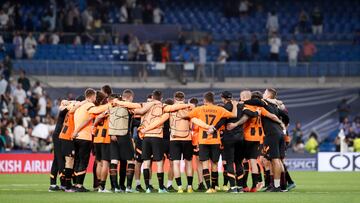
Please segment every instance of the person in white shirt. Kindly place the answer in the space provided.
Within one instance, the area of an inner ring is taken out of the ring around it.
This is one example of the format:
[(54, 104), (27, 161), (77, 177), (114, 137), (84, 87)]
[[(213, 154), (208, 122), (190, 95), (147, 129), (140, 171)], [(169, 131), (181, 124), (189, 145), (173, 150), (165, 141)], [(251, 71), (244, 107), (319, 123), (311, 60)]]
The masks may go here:
[(269, 34), (272, 33), (277, 32), (279, 29), (279, 24), (278, 17), (275, 11), (271, 11), (268, 15), (266, 26), (266, 30), (267, 29)]
[(56, 34), (55, 32), (50, 36), (50, 40), (49, 40), (52, 45), (56, 45), (59, 44), (60, 40), (60, 38), (57, 32)]
[(127, 23), (128, 21), (128, 12), (126, 6), (126, 4), (123, 4), (120, 9), (120, 18), (119, 16), (120, 23)]
[(165, 14), (163, 12), (157, 5), (153, 11), (153, 23), (156, 24), (161, 24), (162, 20), (162, 16)]
[(242, 0), (241, 2), (240, 0), (239, 9), (240, 15), (246, 15), (248, 13), (249, 7), (249, 2), (246, 0)]
[(225, 81), (224, 74), (224, 70), (225, 64), (227, 61), (227, 59), (229, 56), (225, 49), (224, 45), (223, 47), (220, 48), (220, 52), (218, 58), (217, 57), (217, 62), (218, 64), (216, 69), (217, 79), (219, 82), (223, 82)]
[(1, 9), (0, 12), (0, 28), (2, 29), (6, 29), (9, 21), (9, 17), (7, 13), (3, 12), (5, 11)]
[(196, 71), (196, 81), (200, 82), (204, 80), (206, 78), (205, 67), (207, 60), (207, 51), (204, 40), (203, 39), (200, 43), (199, 50), (198, 48), (199, 54), (199, 62)]
[(42, 97), (41, 95), (38, 101), (38, 114), (40, 117), (42, 121), (45, 117), (47, 112), (46, 109), (47, 103), (46, 98), (43, 94)]
[(0, 95), (4, 95), (6, 91), (8, 84), (8, 83), (2, 74), (0, 76), (1, 80), (0, 81)]
[(25, 50), (25, 52), (28, 58), (31, 59), (33, 58), (36, 51), (37, 43), (31, 32), (30, 32), (28, 36), (25, 40), (24, 44)]
[(14, 137), (14, 144), (22, 149), (28, 149), (30, 146), (30, 138), (26, 131), (25, 126), (24, 128), (22, 119), (18, 119), (17, 121), (17, 125), (14, 128), (14, 133), (13, 131)]
[(41, 96), (43, 93), (43, 89), (39, 81), (36, 81), (36, 82), (33, 88), (33, 93), (35, 93), (37, 95)]
[(83, 27), (87, 30), (91, 30), (92, 28), (93, 23), (94, 19), (92, 15), (92, 11), (88, 8), (86, 9), (82, 12), (81, 17), (83, 23)]
[(289, 66), (292, 67), (296, 67), (298, 58), (298, 54), (300, 50), (299, 46), (296, 44), (295, 40), (291, 40), (287, 47), (286, 51), (288, 55)]
[(268, 43), (270, 47), (270, 60), (273, 61), (279, 61), (279, 55), (281, 44), (281, 40), (276, 33), (273, 33), (270, 38)]
[(13, 94), (15, 101), (16, 102), (20, 105), (23, 105), (25, 102), (26, 97), (26, 93), (24, 89), (22, 89), (22, 85), (20, 84), (18, 84), (16, 88), (13, 93)]
[(13, 41), (15, 57), (17, 59), (21, 59), (23, 56), (23, 40), (21, 36), (18, 31), (16, 32), (15, 33), (15, 37), (14, 35)]

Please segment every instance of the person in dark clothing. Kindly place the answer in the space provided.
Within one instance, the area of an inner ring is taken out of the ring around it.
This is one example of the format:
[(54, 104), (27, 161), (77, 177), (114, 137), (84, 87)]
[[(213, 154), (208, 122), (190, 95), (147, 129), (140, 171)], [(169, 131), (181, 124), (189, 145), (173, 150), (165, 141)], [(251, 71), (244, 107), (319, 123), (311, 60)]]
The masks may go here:
[(18, 79), (18, 84), (19, 82), (22, 86), (22, 88), (26, 91), (24, 92), (28, 92), (29, 91), (31, 86), (30, 81), (26, 76), (25, 74), (27, 73), (23, 70), (21, 70), (20, 73), (20, 75)]

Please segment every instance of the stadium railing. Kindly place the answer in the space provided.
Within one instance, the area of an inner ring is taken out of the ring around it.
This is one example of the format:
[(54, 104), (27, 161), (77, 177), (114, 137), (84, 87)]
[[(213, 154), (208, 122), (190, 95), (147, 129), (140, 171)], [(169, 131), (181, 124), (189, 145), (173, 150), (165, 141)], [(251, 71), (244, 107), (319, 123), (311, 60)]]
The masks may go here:
[[(122, 77), (137, 77), (139, 71), (146, 69), (149, 77), (164, 78), (162, 79), (170, 78), (174, 79), (179, 78), (183, 73), (189, 82), (195, 81), (196, 76), (196, 72), (199, 67), (197, 63), (163, 63), (131, 62), (109, 61), (64, 61), (42, 60), (16, 60), (13, 65), (18, 69), (24, 69), (29, 75), (40, 76), (55, 76), (78, 77), (111, 77), (115, 78)], [(247, 77), (274, 78), (301, 77), (305, 78), (324, 77), (360, 77), (360, 62), (322, 62), (298, 63), (296, 67), (290, 67), (288, 63), (278, 62), (229, 62), (225, 64), (214, 63), (212, 62), (204, 65), (206, 76), (205, 81), (216, 81), (222, 73), (222, 69), (225, 78), (238, 78)]]

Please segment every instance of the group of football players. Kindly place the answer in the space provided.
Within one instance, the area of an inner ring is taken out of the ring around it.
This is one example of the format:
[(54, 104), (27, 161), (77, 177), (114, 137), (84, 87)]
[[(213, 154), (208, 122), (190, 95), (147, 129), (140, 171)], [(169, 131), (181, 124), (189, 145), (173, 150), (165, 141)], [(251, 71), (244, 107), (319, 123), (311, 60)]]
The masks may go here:
[[(231, 93), (227, 91), (221, 93), (222, 104), (215, 104), (215, 96), (213, 92), (204, 93), (202, 104), (195, 98), (186, 99), (185, 93), (179, 91), (175, 92), (173, 98), (164, 101), (160, 90), (154, 90), (147, 98), (147, 102), (139, 103), (133, 102), (135, 96), (133, 91), (129, 89), (124, 90), (121, 94), (114, 94), (110, 86), (106, 85), (98, 91), (91, 89), (86, 89), (84, 95), (80, 96), (73, 101), (63, 100), (60, 105), (58, 118), (55, 130), (53, 134), (54, 150), (54, 159), (51, 171), (49, 191), (62, 190), (66, 192), (89, 192), (83, 185), (91, 154), (95, 155), (93, 171), (94, 176), (93, 185), (94, 190), (100, 192), (130, 193), (134, 192), (159, 193), (175, 192), (180, 193), (193, 193), (193, 174), (197, 172), (198, 186), (196, 191), (210, 193), (214, 193), (220, 190), (235, 193), (264, 191), (271, 192), (284, 192), (295, 187), (284, 163), (286, 149), (289, 138), (286, 129), (289, 123), (289, 118), (284, 104), (277, 97), (276, 89), (268, 88), (264, 92), (244, 90), (240, 92), (240, 101), (235, 101)], [(218, 163), (221, 156), (223, 173), (223, 185), (219, 187), (219, 172)], [(152, 175), (156, 170), (159, 188), (155, 189), (152, 185)], [(165, 159), (168, 159), (169, 165), (167, 172), (167, 185), (164, 184)], [(106, 190), (106, 180), (110, 175), (111, 190)], [(187, 177), (186, 185), (182, 183), (181, 176), (182, 170)], [(252, 186), (247, 186), (249, 172), (251, 174)], [(58, 175), (60, 179), (60, 187), (55, 184)], [(141, 173), (145, 184), (145, 190), (141, 184)], [(134, 176), (136, 187), (132, 188)], [(172, 187), (174, 178), (177, 186)], [(185, 167), (181, 170), (182, 161)]]

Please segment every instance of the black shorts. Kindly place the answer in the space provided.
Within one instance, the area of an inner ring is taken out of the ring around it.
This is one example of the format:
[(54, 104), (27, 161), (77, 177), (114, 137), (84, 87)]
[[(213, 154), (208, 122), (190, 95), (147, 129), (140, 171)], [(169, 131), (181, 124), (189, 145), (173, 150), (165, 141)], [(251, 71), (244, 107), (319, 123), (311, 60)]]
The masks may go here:
[(101, 147), (102, 143), (94, 143), (94, 147), (93, 151), (95, 152), (95, 158), (97, 161), (101, 161)]
[(285, 153), (286, 147), (285, 142), (282, 134), (272, 134), (274, 135), (269, 134), (271, 135), (266, 135), (264, 138), (263, 150), (264, 156), (268, 159), (278, 159), (283, 157), (280, 155), (284, 155), (285, 157)]
[(125, 135), (127, 136), (117, 136), (117, 142), (111, 141), (110, 146), (110, 156), (111, 160), (133, 160), (134, 158), (134, 149), (132, 140), (129, 135)]
[(199, 147), (199, 160), (202, 161), (206, 161), (210, 159), (211, 161), (215, 163), (219, 161), (220, 153), (221, 152), (220, 148), (220, 144), (211, 144), (213, 145), (207, 144), (200, 144)]
[(95, 150), (96, 156), (96, 160), (99, 161), (103, 160), (110, 161), (111, 157), (110, 156), (110, 143), (95, 143)]
[(163, 146), (164, 148), (164, 143), (162, 138), (152, 137), (145, 137), (142, 144), (142, 158), (143, 160), (147, 160), (160, 161), (162, 160), (164, 155), (164, 151)]
[(244, 146), (245, 150), (244, 155), (245, 153), (245, 157), (247, 160), (252, 159), (257, 159), (260, 154), (260, 150), (259, 148), (260, 142), (256, 141), (244, 141)]
[(192, 161), (193, 151), (193, 146), (191, 141), (170, 141), (170, 160), (181, 160), (182, 156), (184, 160)]
[(166, 159), (170, 159), (170, 140), (166, 139), (163, 139), (163, 143), (164, 157)]
[(61, 153), (63, 157), (67, 156), (68, 157), (74, 157), (75, 153), (74, 142), (72, 140), (68, 140), (60, 139), (61, 145)]
[(222, 156), (223, 160), (231, 162), (238, 161), (242, 161), (244, 158), (244, 141), (229, 141), (223, 143), (224, 147), (222, 154)]

